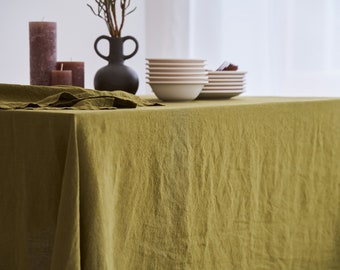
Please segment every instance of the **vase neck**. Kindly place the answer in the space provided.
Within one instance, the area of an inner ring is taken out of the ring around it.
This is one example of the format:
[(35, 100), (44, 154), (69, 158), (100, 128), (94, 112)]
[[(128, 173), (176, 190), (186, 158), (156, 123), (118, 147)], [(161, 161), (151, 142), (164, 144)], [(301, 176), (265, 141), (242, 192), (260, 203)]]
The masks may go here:
[(116, 37), (111, 37), (110, 44), (109, 59), (109, 63), (122, 63), (124, 62), (123, 49), (123, 42), (122, 38)]

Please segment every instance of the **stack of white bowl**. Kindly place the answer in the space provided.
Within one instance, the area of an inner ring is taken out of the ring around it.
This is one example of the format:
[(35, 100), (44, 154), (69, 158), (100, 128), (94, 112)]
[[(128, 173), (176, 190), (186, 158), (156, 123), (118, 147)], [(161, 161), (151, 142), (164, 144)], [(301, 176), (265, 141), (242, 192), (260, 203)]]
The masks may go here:
[(187, 101), (196, 99), (204, 86), (208, 81), (207, 73), (205, 69), (205, 60), (197, 59), (174, 59), (156, 58), (150, 59), (149, 57), (146, 61), (146, 76), (147, 82), (151, 87), (156, 96), (163, 101)]
[(246, 72), (240, 71), (208, 71), (208, 82), (203, 88), (198, 98), (230, 98), (241, 94), (245, 92), (245, 82), (246, 84), (245, 78)]

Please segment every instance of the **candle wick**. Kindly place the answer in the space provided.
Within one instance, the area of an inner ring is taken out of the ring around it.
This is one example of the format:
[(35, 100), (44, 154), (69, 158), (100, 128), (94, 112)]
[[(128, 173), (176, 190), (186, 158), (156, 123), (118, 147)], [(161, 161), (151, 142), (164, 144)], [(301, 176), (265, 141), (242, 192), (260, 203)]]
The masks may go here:
[(63, 71), (63, 62), (61, 65), (61, 69), (59, 70)]

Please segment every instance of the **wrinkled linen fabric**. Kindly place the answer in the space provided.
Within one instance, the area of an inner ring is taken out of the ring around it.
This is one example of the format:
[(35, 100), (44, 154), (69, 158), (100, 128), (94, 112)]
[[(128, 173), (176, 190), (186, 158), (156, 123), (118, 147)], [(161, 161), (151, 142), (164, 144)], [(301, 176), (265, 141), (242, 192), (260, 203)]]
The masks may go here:
[(72, 86), (40, 86), (26, 85), (4, 84), (0, 84), (0, 109), (43, 109), (41, 110), (54, 109), (96, 110), (125, 108), (135, 108), (138, 106), (143, 106), (160, 105), (148, 101), (129, 93), (120, 90), (114, 91), (101, 91)]
[(180, 103), (167, 103), (162, 107), (144, 107), (131, 110), (99, 111), (0, 111), (1, 141), (0, 167), (0, 269), (75, 269), (79, 270), (108, 269), (158, 269), (166, 270), (181, 269), (262, 269), (340, 269), (340, 99), (241, 97), (229, 100), (199, 101)]

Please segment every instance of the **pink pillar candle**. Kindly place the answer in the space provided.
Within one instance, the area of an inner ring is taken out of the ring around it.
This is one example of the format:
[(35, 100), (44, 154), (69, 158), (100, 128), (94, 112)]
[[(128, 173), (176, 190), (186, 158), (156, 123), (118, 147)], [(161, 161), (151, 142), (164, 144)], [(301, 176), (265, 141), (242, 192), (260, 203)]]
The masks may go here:
[(29, 40), (30, 62), (30, 83), (33, 85), (50, 85), (50, 72), (56, 68), (56, 22), (29, 22)]
[(51, 85), (72, 85), (72, 71), (70, 70), (52, 70), (51, 73)]
[(63, 66), (63, 70), (72, 70), (72, 85), (75, 86), (84, 87), (84, 62), (69, 61), (65, 61), (63, 62), (57, 62), (57, 69), (61, 69), (61, 66)]

